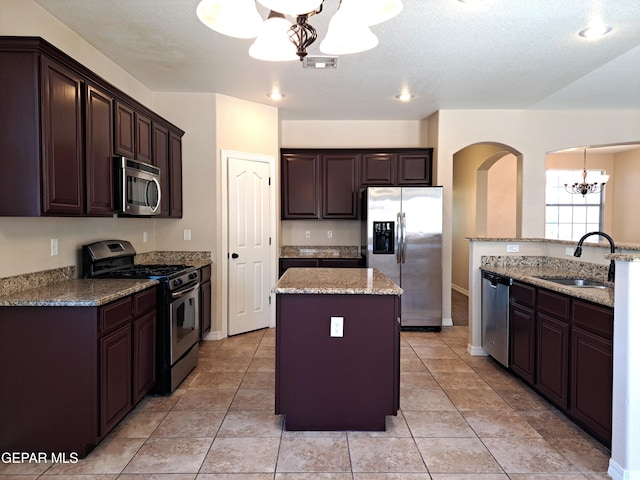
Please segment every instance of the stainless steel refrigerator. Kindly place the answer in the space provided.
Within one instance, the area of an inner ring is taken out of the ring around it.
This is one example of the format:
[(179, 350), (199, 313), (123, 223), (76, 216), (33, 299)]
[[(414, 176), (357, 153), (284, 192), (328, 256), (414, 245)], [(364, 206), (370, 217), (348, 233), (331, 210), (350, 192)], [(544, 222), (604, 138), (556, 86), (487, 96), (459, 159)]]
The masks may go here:
[(430, 327), (438, 330), (442, 325), (442, 241), (443, 187), (370, 187), (362, 192), (362, 250), (366, 257), (366, 266), (378, 269), (405, 290), (401, 298), (401, 327), (406, 329)]

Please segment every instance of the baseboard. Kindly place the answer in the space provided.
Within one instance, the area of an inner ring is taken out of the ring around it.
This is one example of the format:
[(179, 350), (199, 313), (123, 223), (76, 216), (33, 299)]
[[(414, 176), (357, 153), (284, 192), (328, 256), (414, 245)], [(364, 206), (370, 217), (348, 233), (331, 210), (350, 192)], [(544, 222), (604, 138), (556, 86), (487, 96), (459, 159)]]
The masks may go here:
[(479, 346), (474, 346), (468, 343), (467, 348), (467, 352), (472, 356), (488, 356), (487, 352), (481, 347)]
[(225, 338), (221, 331), (210, 331), (202, 340), (206, 341), (215, 340), (220, 340), (224, 338)]
[(609, 467), (607, 473), (613, 480), (640, 480), (640, 471), (631, 471), (623, 469), (619, 464), (612, 459), (609, 459)]
[(451, 289), (468, 297), (469, 295), (469, 290), (467, 289), (465, 289), (454, 284), (451, 284)]

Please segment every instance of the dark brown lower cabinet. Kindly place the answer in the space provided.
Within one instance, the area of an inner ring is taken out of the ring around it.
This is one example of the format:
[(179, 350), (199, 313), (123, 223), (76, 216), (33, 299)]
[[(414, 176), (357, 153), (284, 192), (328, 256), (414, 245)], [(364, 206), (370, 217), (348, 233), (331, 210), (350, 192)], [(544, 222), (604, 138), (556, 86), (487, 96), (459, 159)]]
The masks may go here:
[(205, 335), (211, 331), (212, 311), (212, 299), (211, 276), (212, 267), (208, 265), (200, 269), (200, 279), (201, 283), (200, 290), (200, 339), (203, 339)]
[(155, 365), (156, 286), (100, 307), (0, 307), (0, 364), (12, 367), (0, 369), (0, 451), (73, 453), (85, 457), (154, 385)]
[[(400, 332), (398, 319), (399, 297), (392, 295), (328, 295), (278, 294), (276, 300), (277, 329), (276, 334), (276, 384), (275, 413), (286, 415), (285, 426), (286, 430), (384, 430), (386, 415), (396, 415), (399, 408), (399, 390)], [(331, 316), (343, 316), (343, 336), (331, 337)]]
[(569, 324), (546, 315), (539, 313), (537, 327), (537, 341), (536, 388), (555, 404), (565, 410), (568, 406), (569, 346)]
[(531, 385), (535, 384), (535, 361), (536, 357), (535, 342), (535, 334), (536, 330), (535, 317), (535, 313), (532, 309), (518, 305), (511, 305), (510, 312), (510, 347), (511, 369)]
[(511, 369), (547, 399), (606, 446), (610, 446), (613, 382), (613, 309), (541, 288), (514, 282), (511, 293), (510, 326)]
[(613, 370), (613, 310), (611, 309), (581, 301), (574, 301), (572, 316), (571, 351), (570, 415), (574, 418), (605, 444), (609, 446), (611, 441)]
[(132, 336), (131, 325), (127, 324), (114, 332), (100, 339), (100, 383), (101, 401), (100, 416), (101, 432), (109, 431), (132, 409), (132, 384), (131, 380), (132, 364)]

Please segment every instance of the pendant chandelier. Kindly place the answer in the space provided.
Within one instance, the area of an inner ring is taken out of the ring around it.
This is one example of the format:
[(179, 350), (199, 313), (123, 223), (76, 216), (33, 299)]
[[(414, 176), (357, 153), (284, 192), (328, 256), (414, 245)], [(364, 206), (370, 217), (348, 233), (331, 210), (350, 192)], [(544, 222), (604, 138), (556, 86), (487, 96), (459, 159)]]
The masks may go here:
[(609, 178), (609, 175), (599, 175), (599, 179), (590, 183), (587, 182), (586, 157), (587, 148), (585, 148), (583, 152), (583, 161), (582, 182), (576, 182), (572, 184), (565, 184), (565, 188), (568, 193), (574, 194), (578, 194), (585, 196), (588, 194), (600, 194)]
[[(220, 33), (237, 38), (257, 38), (249, 50), (249, 55), (260, 60), (275, 61), (303, 60), (307, 53), (307, 48), (317, 40), (317, 30), (308, 22), (311, 16), (323, 13), (324, 0), (256, 0), (270, 12), (267, 19), (263, 20), (257, 9), (255, 0), (201, 0), (196, 9), (197, 16), (206, 26)], [(399, 14), (403, 7), (401, 0), (340, 0), (339, 8), (330, 20), (327, 33), (320, 45), (320, 51), (325, 54), (336, 55), (362, 52), (374, 48), (378, 43), (378, 38), (368, 27), (384, 22)]]

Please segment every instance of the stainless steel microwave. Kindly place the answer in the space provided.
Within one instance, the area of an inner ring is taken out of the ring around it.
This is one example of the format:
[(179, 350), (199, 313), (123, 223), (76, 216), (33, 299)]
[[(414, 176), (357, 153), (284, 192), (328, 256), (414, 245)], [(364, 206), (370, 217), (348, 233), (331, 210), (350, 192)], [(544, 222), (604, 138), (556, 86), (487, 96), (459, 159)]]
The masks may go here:
[(161, 191), (160, 182), (160, 169), (156, 166), (123, 157), (115, 157), (116, 169), (116, 198), (118, 205), (118, 213), (135, 216), (151, 216), (160, 214)]

